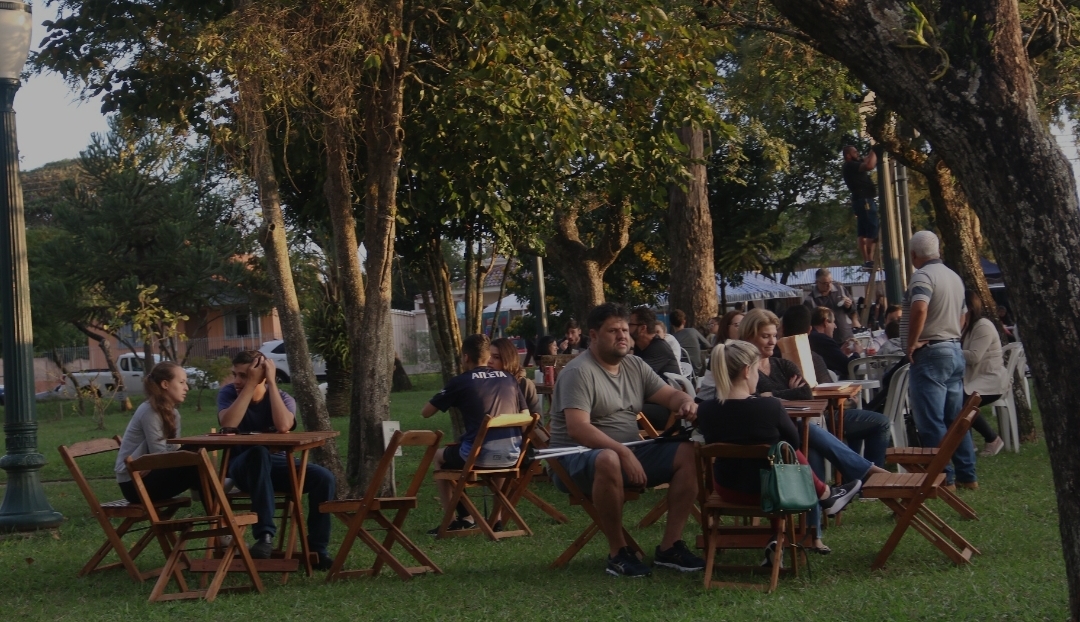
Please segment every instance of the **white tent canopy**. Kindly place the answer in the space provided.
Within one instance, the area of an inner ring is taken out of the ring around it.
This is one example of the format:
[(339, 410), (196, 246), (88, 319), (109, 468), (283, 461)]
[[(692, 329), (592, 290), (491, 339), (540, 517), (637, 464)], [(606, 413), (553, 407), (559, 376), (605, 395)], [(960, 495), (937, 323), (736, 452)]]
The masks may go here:
[(499, 302), (489, 304), (483, 309), (483, 313), (494, 313), (498, 305), (500, 313), (507, 311), (526, 311), (530, 308), (527, 300), (523, 300), (514, 295), (510, 295), (503, 298), (500, 306)]

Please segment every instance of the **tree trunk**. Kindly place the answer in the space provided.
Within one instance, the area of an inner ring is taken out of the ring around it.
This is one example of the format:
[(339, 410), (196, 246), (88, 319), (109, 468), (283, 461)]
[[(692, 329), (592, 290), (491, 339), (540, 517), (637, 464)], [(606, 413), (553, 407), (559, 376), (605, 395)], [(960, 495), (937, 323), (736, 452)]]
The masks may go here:
[(577, 222), (582, 209), (577, 205), (557, 209), (555, 213), (555, 233), (548, 242), (547, 262), (564, 280), (568, 286), (572, 313), (579, 322), (583, 322), (592, 308), (604, 302), (603, 275), (629, 241), (629, 231), (632, 221), (628, 203), (619, 199), (597, 209), (610, 210), (610, 217), (598, 236), (596, 246), (588, 247), (583, 243)]
[(683, 127), (678, 133), (681, 142), (688, 147), (688, 155), (692, 162), (688, 167), (691, 177), (684, 188), (681, 182), (669, 185), (669, 208), (667, 214), (671, 277), (669, 310), (680, 309), (686, 313), (688, 326), (694, 327), (706, 324), (709, 318), (716, 316), (718, 307), (713, 247), (712, 219), (708, 203), (706, 167), (704, 163), (704, 135), (701, 129)]
[(462, 339), (452, 296), (449, 269), (441, 252), (441, 244), (436, 237), (425, 248), (425, 273), (429, 291), (424, 293), (424, 303), (431, 332), (440, 361), (443, 382), (446, 383), (461, 372), (460, 363), (460, 348)]
[(352, 370), (333, 360), (327, 359), (326, 363), (327, 389), (325, 401), (329, 417), (336, 418), (349, 416), (352, 387)]
[(326, 149), (327, 177), (324, 186), (324, 194), (328, 204), (332, 224), (335, 261), (333, 274), (338, 284), (345, 316), (351, 366), (347, 369), (336, 365), (331, 377), (331, 367), (328, 360), (327, 408), (331, 417), (349, 415), (352, 406), (351, 401), (356, 382), (356, 364), (361, 350), (364, 333), (365, 292), (358, 251), (359, 245), (357, 237), (351, 189), (352, 185), (348, 164), (347, 132), (340, 115), (323, 114), (324, 144)]
[(465, 327), (464, 331), (465, 335), (479, 334), (483, 332), (484, 282), (494, 262), (495, 257), (494, 252), (487, 266), (484, 265), (483, 239), (478, 226), (470, 224), (466, 238), (465, 251)]
[[(239, 98), (237, 105), (244, 134), (248, 141), (250, 173), (257, 186), (263, 222), (258, 236), (266, 257), (267, 270), (270, 277), (291, 373), (290, 378), (305, 430), (324, 431), (332, 429), (325, 403), (318, 388), (312, 365), (292, 274), (278, 187), (269, 150), (261, 86), (255, 77), (240, 71), (237, 82)], [(315, 461), (331, 471), (339, 481), (344, 474), (336, 443), (330, 442), (315, 450)]]
[[(91, 339), (97, 342), (102, 352), (116, 388), (115, 392), (120, 402), (120, 412), (126, 412), (134, 408), (127, 393), (126, 387), (107, 338), (99, 333), (91, 330), (83, 324), (78, 322), (73, 322), (73, 326)], [(80, 395), (80, 414), (85, 412)], [(76, 393), (79, 393), (77, 381), (75, 383)]]
[(392, 392), (400, 392), (411, 391), (413, 387), (412, 383), (399, 358), (395, 356), (392, 386)]
[(909, 38), (905, 20), (910, 7), (900, 0), (772, 0), (796, 26), (816, 40), (821, 50), (842, 62), (924, 134), (953, 169), (982, 222), (1011, 292), (1034, 381), (1057, 492), (1059, 519), (1072, 618), (1080, 619), (1080, 456), (1074, 445), (1080, 434), (1080, 418), (1074, 406), (1080, 402), (1080, 386), (1069, 380), (1080, 375), (1080, 360), (1071, 354), (1080, 349), (1080, 282), (1074, 271), (1080, 263), (1080, 212), (1071, 167), (1040, 118), (1034, 81), (1021, 33), (1017, 4), (1014, 0), (960, 0), (939, 5), (943, 13), (930, 23), (970, 24), (953, 30), (965, 39), (949, 46), (949, 65), (942, 71), (941, 56), (931, 50), (908, 50)]
[(494, 339), (496, 331), (499, 327), (499, 321), (502, 308), (502, 302), (505, 295), (506, 286), (511, 267), (511, 262), (510, 260), (504, 265), (494, 312), (491, 329), (488, 333), (489, 338)]
[(380, 45), (381, 66), (366, 105), (364, 127), (368, 166), (365, 193), (366, 300), (363, 331), (359, 350), (353, 361), (354, 381), (349, 440), (348, 481), (353, 492), (362, 492), (383, 454), (382, 424), (389, 412), (394, 350), (390, 315), (392, 288), (392, 268), (397, 211), (396, 198), (400, 163), (403, 151), (403, 91), (408, 53), (408, 38), (403, 29), (403, 0), (375, 3), (373, 11), (381, 12), (386, 33), (396, 33)]

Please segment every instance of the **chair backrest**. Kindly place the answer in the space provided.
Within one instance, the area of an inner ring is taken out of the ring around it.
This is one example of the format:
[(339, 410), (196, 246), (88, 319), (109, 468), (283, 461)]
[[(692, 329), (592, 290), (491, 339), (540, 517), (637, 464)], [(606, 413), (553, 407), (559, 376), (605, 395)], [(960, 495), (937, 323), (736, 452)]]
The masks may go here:
[(856, 359), (848, 363), (848, 378), (853, 379), (863, 379), (880, 380), (890, 368), (904, 357), (901, 355), (879, 355), (877, 356), (870, 356)]
[(978, 393), (972, 393), (963, 406), (960, 412), (941, 441), (938, 452), (926, 469), (928, 483), (939, 475), (951, 461), (954, 452), (959, 446), (970, 429), (973, 422), (978, 413), (978, 409), (981, 399)]
[(759, 444), (747, 445), (719, 442), (706, 445), (695, 445), (696, 461), (699, 484), (699, 500), (703, 507), (706, 500), (714, 489), (714, 473), (713, 466), (716, 459), (732, 459), (767, 460), (771, 446), (767, 444)]
[(516, 427), (520, 429), (522, 441), (519, 456), (514, 468), (519, 468), (526, 457), (532, 431), (536, 426), (539, 420), (539, 415), (534, 413), (522, 412), (512, 414), (486, 415), (475, 437), (472, 450), (463, 468), (466, 472), (474, 469), (475, 463), (479, 457), (484, 440), (489, 430)]
[(96, 515), (101, 512), (100, 503), (81, 470), (76, 459), (86, 456), (109, 452), (119, 451), (122, 439), (118, 436), (78, 442), (68, 446), (60, 445), (58, 451), (72, 476), (90, 506), (92, 513)]
[(906, 426), (903, 416), (905, 412), (908, 399), (908, 379), (910, 364), (905, 364), (894, 372), (889, 386), (883, 413), (890, 421), (894, 447), (904, 447), (908, 446)]
[(658, 438), (659, 433), (643, 413), (639, 412), (636, 417), (636, 421), (639, 428), (639, 433), (642, 439)]
[(162, 469), (193, 467), (198, 469), (201, 485), (203, 508), (215, 507), (219, 515), (230, 523), (234, 522), (234, 515), (220, 481), (205, 448), (201, 448), (196, 452), (180, 450), (150, 454), (146, 454), (136, 459), (126, 458), (126, 463), (134, 485), (146, 509), (152, 523), (157, 524), (160, 519), (143, 481), (141, 472)]
[(443, 436), (443, 432), (439, 431), (413, 430), (407, 431), (396, 430), (391, 437), (370, 481), (364, 497), (364, 505), (368, 505), (381, 491), (385, 480), (394, 462), (395, 455), (399, 447), (426, 447), (404, 497), (415, 497), (425, 478)]

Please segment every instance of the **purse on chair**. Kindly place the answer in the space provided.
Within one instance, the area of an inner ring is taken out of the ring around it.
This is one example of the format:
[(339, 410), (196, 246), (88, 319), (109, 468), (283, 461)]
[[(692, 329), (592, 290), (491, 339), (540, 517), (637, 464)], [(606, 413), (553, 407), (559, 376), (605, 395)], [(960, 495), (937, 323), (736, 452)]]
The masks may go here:
[(791, 512), (799, 512), (808, 510), (818, 503), (818, 498), (814, 487), (811, 467), (798, 462), (794, 448), (788, 442), (780, 441), (773, 445), (768, 456), (770, 468), (760, 470), (761, 486), (761, 506), (763, 511), (768, 513)]

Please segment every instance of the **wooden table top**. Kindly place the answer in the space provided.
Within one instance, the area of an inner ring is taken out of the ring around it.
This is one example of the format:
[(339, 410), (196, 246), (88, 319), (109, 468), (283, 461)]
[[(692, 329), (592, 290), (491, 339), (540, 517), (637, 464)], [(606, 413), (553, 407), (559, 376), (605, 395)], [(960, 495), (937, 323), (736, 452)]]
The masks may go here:
[(797, 418), (802, 417), (815, 417), (823, 415), (827, 407), (827, 403), (819, 399), (813, 400), (782, 400), (783, 405), (788, 412), (789, 416)]
[(853, 398), (861, 392), (862, 388), (859, 384), (851, 384), (843, 388), (827, 388), (823, 389), (816, 387), (813, 390), (814, 397), (818, 399), (849, 399)]
[(543, 395), (551, 395), (553, 392), (554, 385), (544, 384), (535, 384), (536, 389), (538, 394)]
[(190, 445), (204, 447), (244, 446), (261, 446), (285, 448), (295, 448), (307, 445), (318, 446), (333, 438), (339, 436), (340, 432), (336, 431), (319, 431), (311, 432), (232, 434), (213, 433), (170, 439), (166, 442), (171, 444)]

